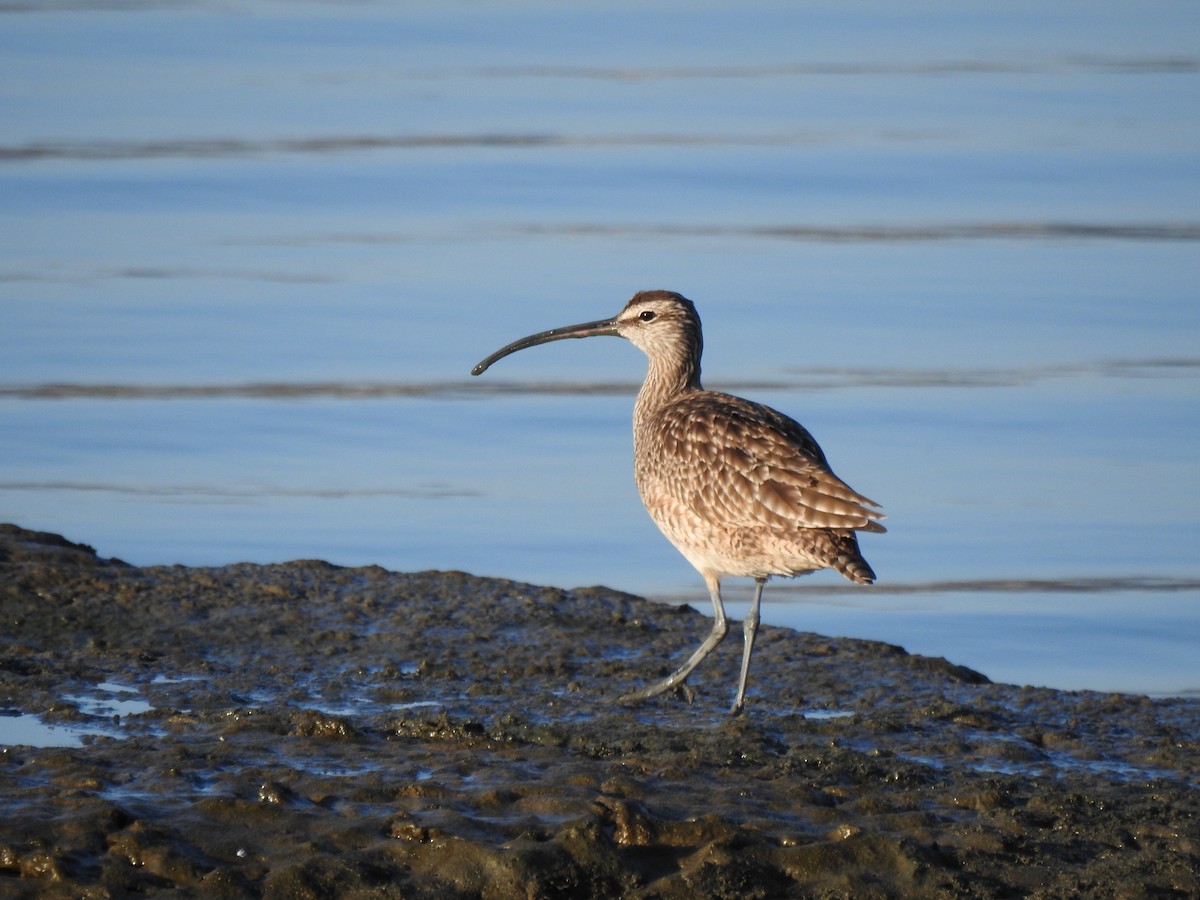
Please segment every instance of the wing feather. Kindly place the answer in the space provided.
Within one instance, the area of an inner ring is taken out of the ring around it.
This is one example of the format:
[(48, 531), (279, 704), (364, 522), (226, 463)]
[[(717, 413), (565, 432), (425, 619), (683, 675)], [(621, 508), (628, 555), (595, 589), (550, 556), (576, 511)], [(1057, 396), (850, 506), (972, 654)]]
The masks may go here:
[(873, 531), (885, 531), (878, 521), (884, 517), (877, 504), (851, 488), (833, 473), (822, 451), (808, 431), (796, 421), (768, 407), (728, 395), (707, 391), (678, 399), (657, 416), (660, 471), (673, 473), (663, 481), (671, 486), (675, 501), (709, 522), (719, 522), (727, 527), (816, 528)]

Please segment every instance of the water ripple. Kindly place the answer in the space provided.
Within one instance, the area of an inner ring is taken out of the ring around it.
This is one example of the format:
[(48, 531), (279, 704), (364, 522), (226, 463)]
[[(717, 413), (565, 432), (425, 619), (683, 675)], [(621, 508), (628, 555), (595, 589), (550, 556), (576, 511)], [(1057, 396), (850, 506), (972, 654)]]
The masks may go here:
[(771, 238), (791, 240), (833, 242), (916, 242), (991, 239), (1092, 239), (1200, 241), (1200, 222), (1095, 223), (1062, 221), (1058, 222), (998, 222), (898, 225), (854, 225), (842, 227), (823, 225), (788, 224), (739, 226), (713, 225), (563, 224), (514, 226), (513, 231), (531, 234), (559, 234), (576, 236), (633, 237), (715, 237)]
[[(359, 400), (438, 397), (456, 399), (495, 395), (635, 395), (641, 381), (518, 381), (498, 379), (483, 381), (465, 379), (421, 382), (391, 382), (387, 381), (261, 382), (218, 384), (137, 384), (50, 382), (38, 384), (0, 384), (0, 398), (41, 401), (76, 399), (114, 400), (264, 399), (332, 399)], [(966, 388), (1022, 387), (1050, 379), (1108, 378), (1117, 379), (1190, 379), (1200, 376), (1200, 358), (1183, 357), (1101, 361), (1016, 367), (937, 369), (821, 367), (796, 368), (775, 379), (712, 382), (712, 388), (731, 392), (780, 390), (805, 391), (869, 388), (957, 387)]]
[[(902, 583), (876, 583), (867, 590), (868, 595), (889, 595), (967, 593), (1021, 594), (1064, 593), (1079, 594), (1125, 592), (1186, 592), (1200, 590), (1200, 578), (1142, 575), (1092, 577), (971, 579)], [(803, 596), (845, 594), (863, 595), (863, 587), (849, 585), (782, 582), (777, 585), (772, 582), (772, 601), (785, 601)], [(675, 602), (682, 600), (694, 601), (703, 609), (707, 594), (688, 592), (680, 595), (659, 595), (657, 599)]]
[(218, 500), (247, 500), (274, 497), (305, 498), (327, 500), (358, 498), (396, 497), (415, 499), (436, 499), (474, 497), (482, 496), (481, 492), (435, 485), (415, 488), (295, 488), (264, 486), (236, 487), (191, 484), (173, 485), (149, 485), (64, 481), (20, 482), (22, 481), (0, 482), (0, 491), (44, 491), (91, 492), (164, 498), (196, 498)]
[(845, 243), (905, 243), (978, 240), (1039, 241), (1053, 240), (1200, 241), (1200, 222), (1080, 222), (996, 221), (947, 223), (834, 225), (805, 223), (784, 223), (736, 226), (711, 224), (575, 223), (525, 223), (443, 231), (379, 232), (338, 232), (288, 235), (260, 238), (250, 241), (239, 239), (238, 244), (254, 243), (266, 246), (362, 245), (369, 246), (437, 241), (450, 243), (521, 237), (542, 237), (644, 239), (710, 238)]
[(257, 156), (267, 154), (322, 154), (396, 149), (499, 148), (750, 145), (794, 143), (805, 138), (797, 135), (693, 134), (662, 133), (595, 135), (571, 135), (548, 133), (464, 133), (460, 134), (340, 135), (271, 139), (256, 139), (227, 137), (150, 140), (86, 140), (46, 141), (0, 146), (0, 162), (52, 159), (108, 160), (172, 158), (220, 158)]

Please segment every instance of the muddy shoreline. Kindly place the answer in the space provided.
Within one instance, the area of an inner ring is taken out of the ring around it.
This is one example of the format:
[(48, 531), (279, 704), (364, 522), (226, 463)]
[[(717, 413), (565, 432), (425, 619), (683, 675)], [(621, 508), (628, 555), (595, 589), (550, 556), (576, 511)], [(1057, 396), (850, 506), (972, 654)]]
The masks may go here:
[[(601, 588), (562, 590), (445, 572), (400, 573), (303, 561), (271, 566), (131, 567), (54, 535), (0, 525), (0, 809), (0, 897), (98, 897), (170, 892), (181, 896), (356, 897), (1183, 897), (1200, 891), (1200, 701), (992, 685), (971, 670), (878, 643), (763, 628), (745, 716), (727, 716), (740, 642), (730, 640), (694, 677), (695, 701), (669, 697), (628, 709), (615, 698), (664, 670), (708, 631), (705, 617)], [(12, 745), (4, 729), (27, 716), (79, 736), (75, 747)]]

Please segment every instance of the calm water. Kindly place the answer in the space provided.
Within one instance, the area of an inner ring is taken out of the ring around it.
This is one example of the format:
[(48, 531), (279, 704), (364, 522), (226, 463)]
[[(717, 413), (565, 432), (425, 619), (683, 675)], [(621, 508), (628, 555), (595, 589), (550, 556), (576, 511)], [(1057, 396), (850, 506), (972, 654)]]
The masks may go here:
[(563, 342), (506, 359), (480, 380), (467, 375), (476, 360), (519, 335), (614, 313), (637, 288), (668, 287), (696, 300), (706, 326), (705, 382), (768, 402), (805, 422), (846, 481), (886, 506), (890, 534), (862, 540), (881, 583), (871, 590), (845, 590), (831, 572), (768, 586), (766, 620), (831, 633), (884, 639), (1021, 683), (1174, 693), (1200, 690), (1200, 237), (1200, 8), (1193, 3), (804, 4), (472, 4), (129, 4), (91, 11), (86, 3), (0, 9), (0, 519), (57, 532), (138, 564), (322, 559), (403, 569), (450, 568), (568, 587), (596, 583), (708, 607), (700, 579), (644, 516), (630, 474), (630, 408), (644, 362), (622, 341)]

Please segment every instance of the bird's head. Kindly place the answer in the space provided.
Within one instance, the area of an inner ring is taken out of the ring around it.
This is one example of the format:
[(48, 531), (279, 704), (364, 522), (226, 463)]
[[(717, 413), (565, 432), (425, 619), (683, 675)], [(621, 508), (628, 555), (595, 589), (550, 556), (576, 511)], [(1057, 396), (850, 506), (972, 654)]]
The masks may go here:
[(691, 362), (698, 372), (702, 341), (700, 319), (692, 302), (678, 293), (664, 290), (639, 291), (617, 315), (612, 318), (557, 328), (531, 335), (509, 344), (489, 356), (473, 368), (472, 375), (480, 375), (499, 359), (518, 351), (535, 345), (563, 339), (608, 335), (624, 337), (644, 351), (653, 360), (677, 366), (685, 362)]

